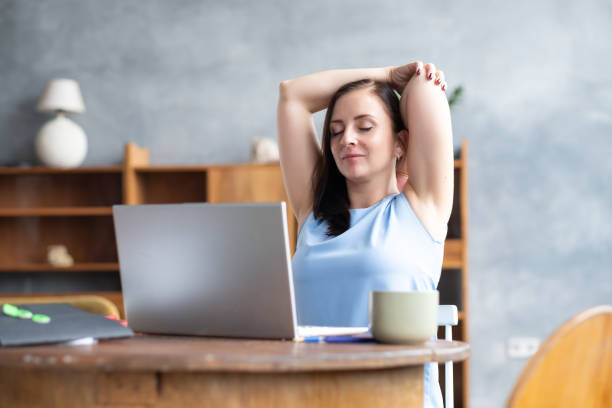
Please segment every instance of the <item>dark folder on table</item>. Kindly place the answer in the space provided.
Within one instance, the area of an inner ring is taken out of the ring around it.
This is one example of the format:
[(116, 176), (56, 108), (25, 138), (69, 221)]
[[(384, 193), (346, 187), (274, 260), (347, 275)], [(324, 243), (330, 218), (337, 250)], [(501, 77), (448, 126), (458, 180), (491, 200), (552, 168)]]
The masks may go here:
[(28, 304), (18, 305), (19, 308), (30, 310), (34, 314), (44, 314), (50, 317), (51, 321), (46, 324), (37, 323), (29, 319), (23, 319), (7, 316), (0, 309), (0, 346), (13, 346), (65, 342), (90, 337), (96, 339), (106, 339), (133, 336), (133, 331), (118, 322), (107, 318), (102, 315), (87, 312), (65, 303), (54, 303), (52, 304)]

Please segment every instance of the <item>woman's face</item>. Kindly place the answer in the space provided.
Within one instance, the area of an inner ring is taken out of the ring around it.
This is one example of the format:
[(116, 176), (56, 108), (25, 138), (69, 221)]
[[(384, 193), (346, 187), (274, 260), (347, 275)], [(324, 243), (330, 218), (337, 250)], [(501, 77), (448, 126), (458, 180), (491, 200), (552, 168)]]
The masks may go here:
[(355, 182), (365, 182), (376, 176), (391, 175), (395, 170), (395, 157), (402, 154), (401, 147), (394, 134), (391, 119), (387, 113), (380, 98), (367, 89), (361, 89), (347, 93), (340, 97), (336, 102), (330, 122), (330, 146), (336, 164), (340, 172), (348, 180)]

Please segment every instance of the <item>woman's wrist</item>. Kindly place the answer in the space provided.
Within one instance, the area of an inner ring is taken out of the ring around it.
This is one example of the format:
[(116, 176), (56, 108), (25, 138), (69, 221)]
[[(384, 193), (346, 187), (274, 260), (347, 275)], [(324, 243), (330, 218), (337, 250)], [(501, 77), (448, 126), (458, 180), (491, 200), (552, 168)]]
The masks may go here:
[(395, 66), (387, 66), (383, 68), (385, 71), (385, 78), (384, 82), (385, 82), (389, 83), (393, 85), (393, 83), (391, 77), (392, 71), (396, 68), (398, 68)]
[(390, 76), (393, 66), (385, 66), (387, 67), (369, 68), (343, 69), (328, 70), (310, 74), (283, 82), (281, 86), (282, 97), (298, 100), (312, 113), (325, 109), (333, 94), (342, 86), (347, 83), (362, 79), (370, 79), (375, 81), (386, 82), (390, 82)]

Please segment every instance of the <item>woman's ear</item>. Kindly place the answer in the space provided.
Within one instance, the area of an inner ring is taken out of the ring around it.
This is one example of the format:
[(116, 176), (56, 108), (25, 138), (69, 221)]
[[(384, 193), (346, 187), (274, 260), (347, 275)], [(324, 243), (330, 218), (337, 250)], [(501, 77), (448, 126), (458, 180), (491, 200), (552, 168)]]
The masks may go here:
[(397, 133), (396, 153), (396, 157), (399, 156), (404, 157), (407, 151), (408, 143), (408, 129), (404, 129)]

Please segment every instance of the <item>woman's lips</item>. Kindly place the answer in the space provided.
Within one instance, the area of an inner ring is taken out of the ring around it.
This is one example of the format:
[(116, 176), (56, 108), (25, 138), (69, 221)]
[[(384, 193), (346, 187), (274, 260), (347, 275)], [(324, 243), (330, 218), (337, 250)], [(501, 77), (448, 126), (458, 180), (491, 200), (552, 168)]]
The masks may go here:
[(343, 159), (353, 159), (361, 157), (364, 157), (364, 155), (352, 154), (351, 154), (344, 156)]

